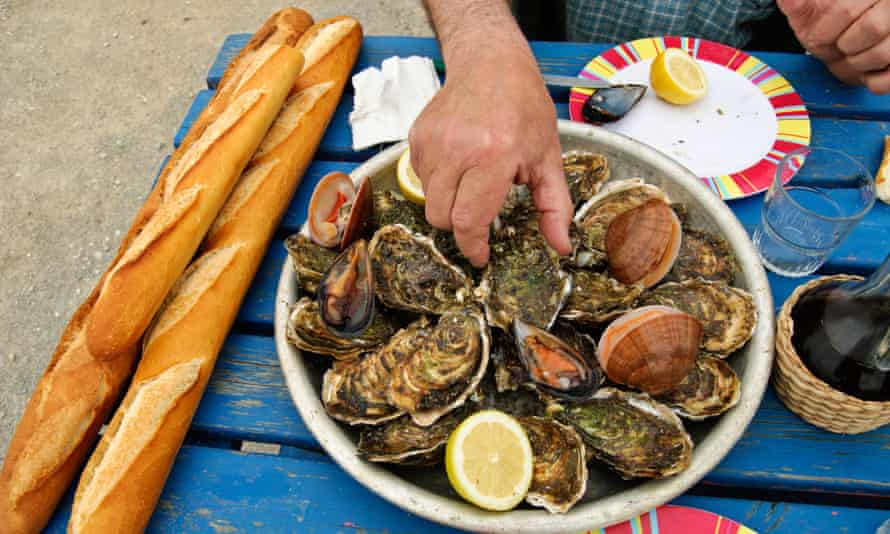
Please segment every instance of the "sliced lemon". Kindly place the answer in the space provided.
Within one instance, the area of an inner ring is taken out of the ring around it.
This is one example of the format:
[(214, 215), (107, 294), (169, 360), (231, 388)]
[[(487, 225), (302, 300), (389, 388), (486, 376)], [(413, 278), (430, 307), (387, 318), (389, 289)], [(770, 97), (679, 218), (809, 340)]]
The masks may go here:
[(650, 83), (657, 96), (673, 104), (684, 105), (697, 101), (707, 93), (707, 82), (705, 74), (698, 62), (682, 49), (674, 48), (669, 48), (660, 53), (653, 62), (650, 71)]
[(400, 157), (397, 164), (397, 181), (403, 195), (409, 200), (417, 204), (422, 205), (426, 202), (421, 182), (411, 166), (410, 157), (410, 149), (406, 149)]
[(465, 500), (487, 510), (504, 511), (512, 509), (525, 498), (532, 480), (533, 454), (529, 440), (524, 430), (517, 420), (502, 411), (486, 410), (477, 413), (464, 420), (451, 434), (447, 443), (445, 460), (447, 475), (452, 486)]

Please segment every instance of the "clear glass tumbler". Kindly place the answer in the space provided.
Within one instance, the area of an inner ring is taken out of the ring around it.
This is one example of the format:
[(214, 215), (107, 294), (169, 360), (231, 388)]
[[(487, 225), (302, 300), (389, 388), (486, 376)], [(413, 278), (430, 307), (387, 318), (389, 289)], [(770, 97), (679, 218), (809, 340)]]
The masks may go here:
[(876, 201), (874, 180), (868, 170), (845, 153), (827, 148), (805, 147), (786, 154), (777, 168), (773, 182), (764, 199), (761, 222), (753, 234), (753, 241), (764, 265), (773, 272), (790, 277), (798, 277), (813, 273), (824, 263), (827, 257), (848, 235)]

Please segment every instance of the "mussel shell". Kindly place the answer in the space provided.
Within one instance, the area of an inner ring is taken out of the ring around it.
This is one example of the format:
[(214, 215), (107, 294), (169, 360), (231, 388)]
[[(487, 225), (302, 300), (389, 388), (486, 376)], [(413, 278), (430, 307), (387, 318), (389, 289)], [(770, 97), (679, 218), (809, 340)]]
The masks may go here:
[(320, 314), (326, 326), (335, 334), (345, 337), (359, 336), (366, 330), (373, 320), (375, 307), (373, 271), (366, 241), (360, 239), (341, 253), (334, 261), (319, 283), (317, 293)]
[(574, 401), (580, 401), (591, 397), (602, 382), (602, 375), (598, 366), (590, 361), (575, 348), (547, 331), (518, 319), (514, 319), (513, 330), (520, 359), (531, 380), (539, 390), (556, 397)]
[(527, 433), (534, 454), (533, 477), (526, 500), (531, 505), (545, 508), (552, 513), (565, 513), (585, 495), (588, 476), (585, 447), (582, 439), (573, 428), (548, 417), (519, 417), (519, 421)]
[(641, 205), (621, 213), (610, 223), (606, 232), (606, 248), (610, 273), (620, 282), (627, 284), (640, 283), (645, 287), (650, 287), (656, 284), (668, 273), (677, 257), (681, 242), (681, 225), (676, 215), (666, 202), (653, 198)]
[[(343, 195), (345, 200), (344, 204), (351, 204), (355, 195), (355, 187), (349, 176), (341, 172), (333, 172), (324, 176), (317, 184), (310, 199), (307, 216), (307, 227), (309, 235), (314, 242), (321, 246), (331, 248), (339, 246), (342, 236), (342, 216), (338, 213), (332, 223), (328, 218), (337, 204), (339, 195)], [(343, 210), (342, 206), (338, 209)]]
[(373, 218), (374, 200), (371, 181), (369, 178), (364, 178), (359, 185), (355, 192), (351, 205), (348, 216), (343, 227), (339, 247), (341, 251), (346, 249), (350, 245), (357, 239), (365, 237), (373, 222)]
[(636, 105), (646, 92), (647, 86), (636, 84), (622, 84), (602, 89), (594, 89), (592, 93), (584, 102), (582, 109), (582, 116), (585, 121), (592, 123), (607, 123), (616, 121), (623, 117)]

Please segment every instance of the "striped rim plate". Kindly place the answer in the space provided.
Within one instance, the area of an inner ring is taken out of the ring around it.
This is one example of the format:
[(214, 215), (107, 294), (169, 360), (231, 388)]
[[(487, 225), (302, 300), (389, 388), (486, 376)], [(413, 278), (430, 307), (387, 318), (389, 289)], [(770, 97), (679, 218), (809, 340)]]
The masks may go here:
[[(761, 159), (749, 167), (729, 174), (701, 177), (707, 186), (725, 200), (747, 197), (768, 189), (781, 159), (789, 152), (810, 145), (811, 133), (809, 115), (801, 98), (788, 81), (772, 68), (756, 58), (740, 50), (718, 43), (698, 38), (667, 36), (641, 39), (621, 44), (603, 53), (588, 63), (578, 76), (594, 79), (608, 80), (624, 68), (639, 62), (652, 59), (666, 48), (682, 48), (696, 59), (713, 63), (738, 73), (755, 85), (767, 99), (775, 113), (777, 124), (776, 137), (771, 147)], [(591, 93), (591, 89), (573, 88), (570, 93), (569, 108), (571, 120), (582, 121), (581, 110), (584, 102)], [(783, 181), (790, 180), (790, 173)]]
[(602, 529), (588, 531), (583, 534), (756, 534), (754, 531), (732, 520), (710, 512), (694, 508), (672, 505), (665, 505), (631, 520)]

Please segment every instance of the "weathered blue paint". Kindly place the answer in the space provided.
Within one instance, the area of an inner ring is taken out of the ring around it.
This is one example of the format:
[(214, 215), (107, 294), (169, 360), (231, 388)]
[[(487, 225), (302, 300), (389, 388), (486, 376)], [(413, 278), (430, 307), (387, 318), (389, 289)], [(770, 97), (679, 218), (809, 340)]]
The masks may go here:
[(215, 93), (211, 90), (205, 89), (197, 93), (192, 102), (184, 117), (181, 125), (174, 136), (174, 147), (179, 147), (192, 124), (197, 118), (207, 105)]

